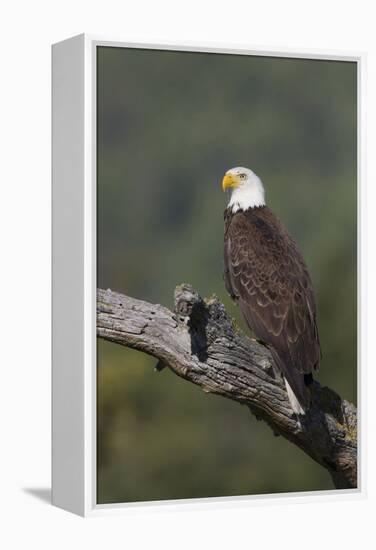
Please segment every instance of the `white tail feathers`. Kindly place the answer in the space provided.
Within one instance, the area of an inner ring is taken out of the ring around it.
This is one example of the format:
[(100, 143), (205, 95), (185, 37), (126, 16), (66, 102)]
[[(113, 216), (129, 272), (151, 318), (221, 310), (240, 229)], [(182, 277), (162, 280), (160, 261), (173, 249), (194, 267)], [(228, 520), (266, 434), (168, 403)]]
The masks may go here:
[(289, 400), (292, 408), (294, 412), (295, 413), (299, 415), (304, 415), (305, 411), (299, 402), (291, 387), (285, 377), (284, 376), (284, 380)]

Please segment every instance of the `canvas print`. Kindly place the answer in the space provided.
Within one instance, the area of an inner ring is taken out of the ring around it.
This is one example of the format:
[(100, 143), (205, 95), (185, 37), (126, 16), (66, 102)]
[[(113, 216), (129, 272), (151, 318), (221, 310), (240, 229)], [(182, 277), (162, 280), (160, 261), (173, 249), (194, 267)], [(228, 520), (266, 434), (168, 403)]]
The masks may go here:
[(97, 504), (357, 489), (357, 63), (344, 61), (100, 46), (97, 55)]

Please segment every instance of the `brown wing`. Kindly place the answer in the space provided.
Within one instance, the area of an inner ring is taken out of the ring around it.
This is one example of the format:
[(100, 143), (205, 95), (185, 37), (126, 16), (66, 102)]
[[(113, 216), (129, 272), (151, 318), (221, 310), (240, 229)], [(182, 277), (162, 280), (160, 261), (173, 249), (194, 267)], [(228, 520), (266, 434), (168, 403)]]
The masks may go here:
[(279, 221), (266, 206), (232, 214), (227, 211), (225, 215), (225, 281), (228, 292), (237, 301), (248, 324), (257, 337), (273, 348), (287, 373), (288, 381), (293, 384), (295, 376), (292, 369), (307, 374), (318, 368), (321, 354), (316, 321), (316, 309), (313, 288), (307, 268), (296, 244)]

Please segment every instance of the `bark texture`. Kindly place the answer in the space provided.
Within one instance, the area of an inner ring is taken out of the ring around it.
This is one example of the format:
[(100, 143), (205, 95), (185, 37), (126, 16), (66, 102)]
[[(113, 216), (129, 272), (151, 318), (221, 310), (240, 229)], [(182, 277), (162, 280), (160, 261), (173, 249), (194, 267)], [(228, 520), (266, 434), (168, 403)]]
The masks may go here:
[(204, 299), (188, 284), (176, 286), (174, 312), (158, 304), (152, 304), (111, 291), (97, 290), (97, 334), (101, 338), (148, 353), (158, 359), (157, 370), (166, 366), (179, 376), (201, 387), (204, 391), (224, 396), (247, 406), (256, 417), (265, 421), (276, 435), (281, 435), (299, 447), (329, 472), (336, 488), (357, 488), (357, 413), (354, 405), (343, 399), (332, 390), (314, 381), (312, 388), (312, 406), (307, 414), (298, 418), (292, 411), (282, 379), (274, 365), (269, 350), (263, 345), (245, 335), (236, 328), (224, 307), (216, 298)]

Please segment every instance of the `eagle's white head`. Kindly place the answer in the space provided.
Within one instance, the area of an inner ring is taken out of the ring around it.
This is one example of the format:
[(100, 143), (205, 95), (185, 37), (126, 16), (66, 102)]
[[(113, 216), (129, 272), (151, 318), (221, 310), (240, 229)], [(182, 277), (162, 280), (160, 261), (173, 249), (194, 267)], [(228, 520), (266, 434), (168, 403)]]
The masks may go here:
[(232, 211), (234, 213), (240, 210), (246, 210), (250, 208), (265, 206), (265, 191), (261, 179), (250, 169), (243, 167), (235, 167), (226, 172), (222, 182), (222, 187), (224, 191), (230, 187), (232, 191), (230, 200), (228, 206)]

